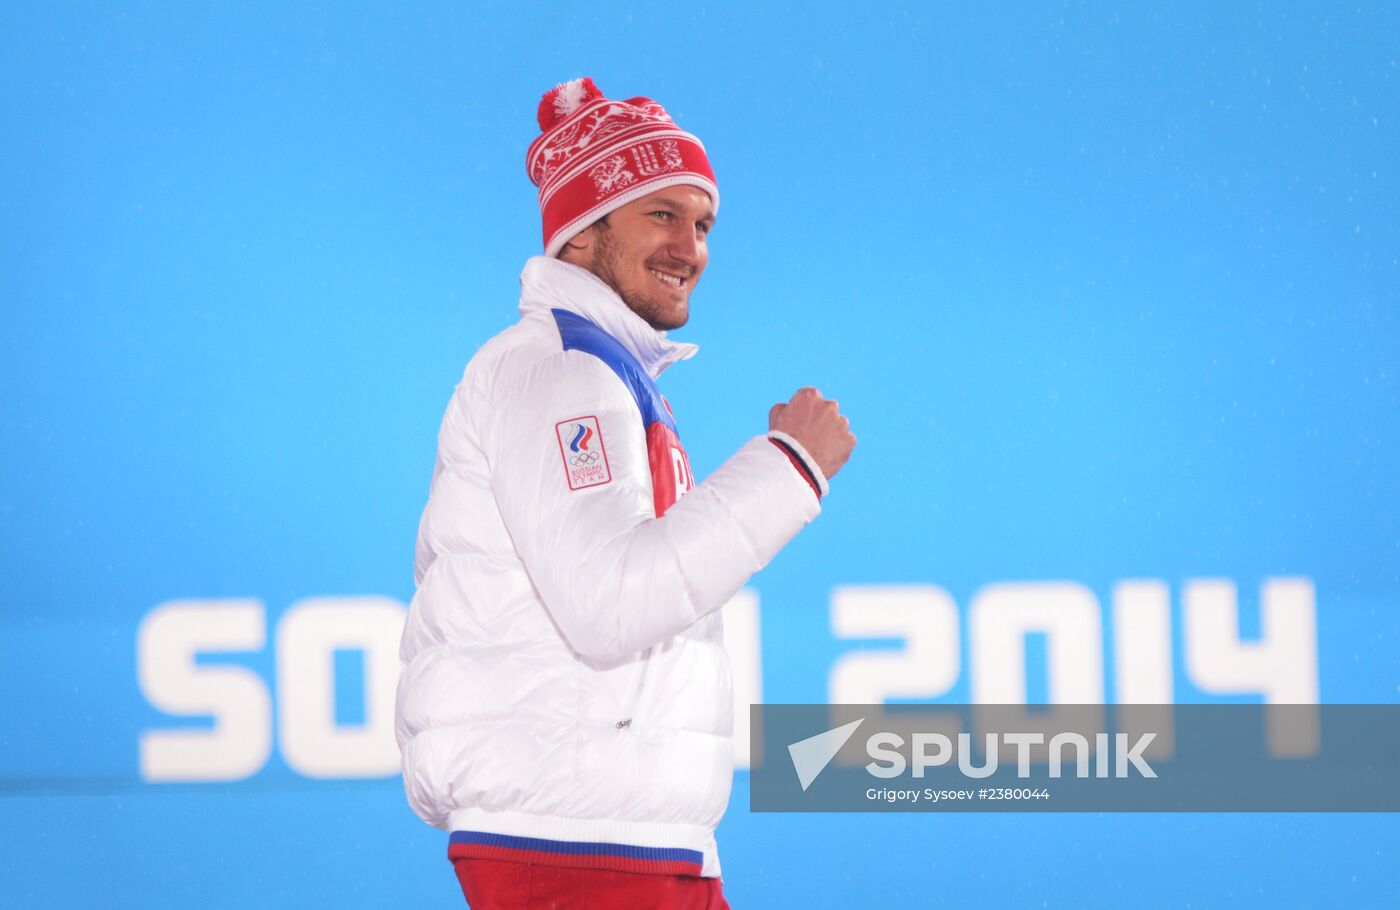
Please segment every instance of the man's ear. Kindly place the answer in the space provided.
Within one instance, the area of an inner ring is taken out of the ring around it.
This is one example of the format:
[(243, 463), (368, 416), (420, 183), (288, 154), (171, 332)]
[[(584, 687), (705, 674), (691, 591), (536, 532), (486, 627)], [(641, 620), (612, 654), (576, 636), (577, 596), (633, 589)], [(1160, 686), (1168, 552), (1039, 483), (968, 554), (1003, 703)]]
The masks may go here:
[(558, 258), (571, 262), (577, 259), (585, 258), (591, 246), (595, 227), (590, 225), (566, 241), (558, 254)]

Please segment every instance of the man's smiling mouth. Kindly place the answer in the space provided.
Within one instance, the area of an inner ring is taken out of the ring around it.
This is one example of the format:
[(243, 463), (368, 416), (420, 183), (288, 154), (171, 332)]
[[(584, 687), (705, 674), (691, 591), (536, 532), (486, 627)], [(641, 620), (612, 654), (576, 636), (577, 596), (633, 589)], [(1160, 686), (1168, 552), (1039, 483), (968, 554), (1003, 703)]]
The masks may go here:
[(680, 276), (672, 275), (658, 270), (654, 268), (649, 268), (648, 271), (659, 280), (670, 287), (675, 288), (683, 288), (687, 279)]

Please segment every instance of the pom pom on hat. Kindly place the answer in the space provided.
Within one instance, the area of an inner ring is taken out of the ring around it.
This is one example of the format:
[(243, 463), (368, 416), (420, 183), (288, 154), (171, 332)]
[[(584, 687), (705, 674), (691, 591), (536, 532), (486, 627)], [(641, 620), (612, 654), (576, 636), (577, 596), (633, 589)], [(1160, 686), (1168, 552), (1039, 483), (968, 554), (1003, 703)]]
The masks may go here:
[(544, 94), (538, 108), (537, 117), (541, 131), (548, 131), (567, 118), (585, 104), (605, 97), (588, 76), (562, 83)]

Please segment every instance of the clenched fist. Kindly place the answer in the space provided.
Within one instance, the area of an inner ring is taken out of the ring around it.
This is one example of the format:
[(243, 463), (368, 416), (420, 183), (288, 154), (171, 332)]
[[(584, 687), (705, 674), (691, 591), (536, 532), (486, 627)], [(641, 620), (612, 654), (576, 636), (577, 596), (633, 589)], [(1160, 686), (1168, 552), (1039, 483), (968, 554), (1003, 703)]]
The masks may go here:
[(856, 442), (855, 436), (851, 433), (848, 419), (841, 415), (836, 401), (824, 399), (816, 388), (804, 387), (796, 392), (789, 402), (774, 405), (769, 414), (769, 429), (783, 432), (796, 439), (813, 458), (827, 479), (833, 477), (848, 460)]

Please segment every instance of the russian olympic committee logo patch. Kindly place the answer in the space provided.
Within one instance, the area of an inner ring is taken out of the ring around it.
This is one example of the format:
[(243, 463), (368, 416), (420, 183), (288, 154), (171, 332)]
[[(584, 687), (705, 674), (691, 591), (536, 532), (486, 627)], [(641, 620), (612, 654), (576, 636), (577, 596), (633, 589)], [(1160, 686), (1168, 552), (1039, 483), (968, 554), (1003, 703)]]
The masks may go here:
[(566, 472), (566, 479), (571, 490), (605, 484), (612, 480), (599, 425), (596, 416), (585, 416), (562, 421), (556, 424), (556, 433)]

